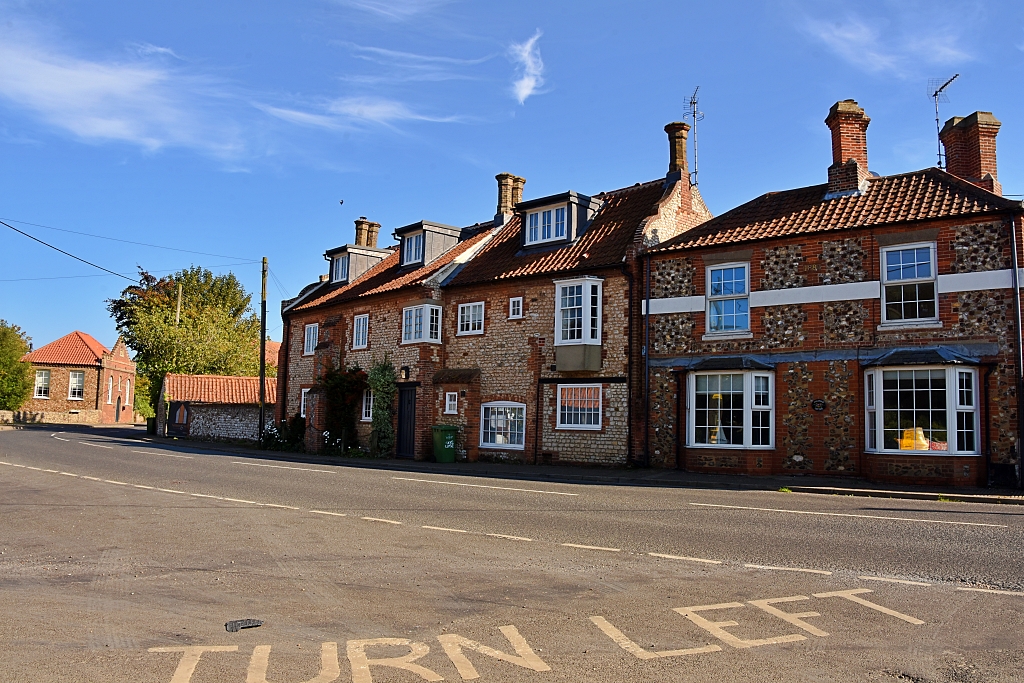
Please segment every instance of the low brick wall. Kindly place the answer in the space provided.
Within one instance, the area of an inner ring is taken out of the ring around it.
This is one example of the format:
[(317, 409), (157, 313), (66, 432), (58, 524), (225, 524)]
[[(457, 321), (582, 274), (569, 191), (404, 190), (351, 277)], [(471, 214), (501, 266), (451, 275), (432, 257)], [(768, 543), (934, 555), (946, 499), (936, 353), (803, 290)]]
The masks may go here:
[(12, 424), (16, 423), (25, 424), (39, 423), (58, 424), (99, 424), (101, 420), (101, 410), (82, 410), (75, 413), (51, 411), (23, 411), (0, 411), (0, 424)]

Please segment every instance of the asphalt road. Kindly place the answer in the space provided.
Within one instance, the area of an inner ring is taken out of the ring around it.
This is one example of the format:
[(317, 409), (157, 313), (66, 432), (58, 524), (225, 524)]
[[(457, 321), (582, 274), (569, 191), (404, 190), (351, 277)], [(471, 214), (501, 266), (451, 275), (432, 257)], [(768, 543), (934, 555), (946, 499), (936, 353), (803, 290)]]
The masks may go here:
[[(1024, 681), (1024, 509), (1017, 506), (890, 500), (785, 493), (556, 484), (327, 466), (215, 453), (193, 444), (145, 441), (141, 430), (0, 431), (0, 680), (297, 683), (396, 681)], [(262, 627), (228, 633), (224, 622), (245, 618), (262, 619)]]

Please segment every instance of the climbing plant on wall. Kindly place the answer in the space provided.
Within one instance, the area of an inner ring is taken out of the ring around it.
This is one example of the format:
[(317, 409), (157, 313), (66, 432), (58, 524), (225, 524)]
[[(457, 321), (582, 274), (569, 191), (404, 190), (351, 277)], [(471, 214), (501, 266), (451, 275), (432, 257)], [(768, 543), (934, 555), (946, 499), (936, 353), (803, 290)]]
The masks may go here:
[(348, 448), (356, 445), (356, 428), (357, 414), (360, 408), (363, 394), (367, 386), (367, 373), (357, 367), (347, 368), (337, 368), (331, 367), (321, 376), (317, 384), (326, 406), (325, 415), (325, 446), (328, 452), (339, 452), (344, 454)]
[(385, 355), (384, 359), (374, 364), (368, 374), (368, 384), (374, 396), (372, 416), (371, 454), (376, 457), (385, 456), (391, 454), (395, 441), (395, 437), (393, 425), (393, 412), (395, 399), (397, 392), (397, 373), (389, 357)]

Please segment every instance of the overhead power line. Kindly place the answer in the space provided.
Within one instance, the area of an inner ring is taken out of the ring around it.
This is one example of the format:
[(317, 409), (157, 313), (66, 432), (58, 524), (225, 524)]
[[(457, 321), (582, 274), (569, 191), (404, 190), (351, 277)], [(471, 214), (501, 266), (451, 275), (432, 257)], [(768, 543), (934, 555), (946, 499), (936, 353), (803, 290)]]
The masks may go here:
[[(49, 280), (72, 279), (86, 278), (109, 277), (109, 274), (78, 275), (58, 276), (38, 277), (20, 278), (0, 279), (0, 282), (15, 282), (34, 281)], [(235, 266), (245, 264), (232, 263), (227, 264), (219, 264), (207, 266), (210, 269)], [(165, 269), (148, 271), (148, 273), (153, 274), (177, 272), (176, 269)]]
[(16, 232), (69, 257), (93, 267), (105, 272), (122, 278), (135, 283), (135, 279), (108, 269), (91, 262), (61, 249), (29, 234), (1, 220), (0, 223)]
[(246, 257), (216, 254), (145, 243), (89, 233), (60, 228), (13, 219), (1, 219), (15, 223), (73, 234), (146, 247), (174, 251), (184, 253), (233, 259), (240, 261), (256, 263), (260, 260)]

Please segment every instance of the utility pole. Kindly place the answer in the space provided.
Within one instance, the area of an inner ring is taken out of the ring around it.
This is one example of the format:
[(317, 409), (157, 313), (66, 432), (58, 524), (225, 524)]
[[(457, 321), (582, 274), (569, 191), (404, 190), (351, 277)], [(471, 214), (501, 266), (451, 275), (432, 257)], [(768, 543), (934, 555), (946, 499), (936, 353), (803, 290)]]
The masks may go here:
[(178, 326), (180, 322), (180, 318), (182, 298), (182, 284), (183, 283), (179, 282), (177, 292), (177, 301), (176, 314), (175, 325)]
[(260, 314), (259, 379), (259, 399), (260, 403), (258, 433), (259, 442), (262, 446), (264, 436), (265, 422), (266, 390), (266, 338), (267, 288), (268, 258), (263, 256), (262, 265), (261, 310)]

